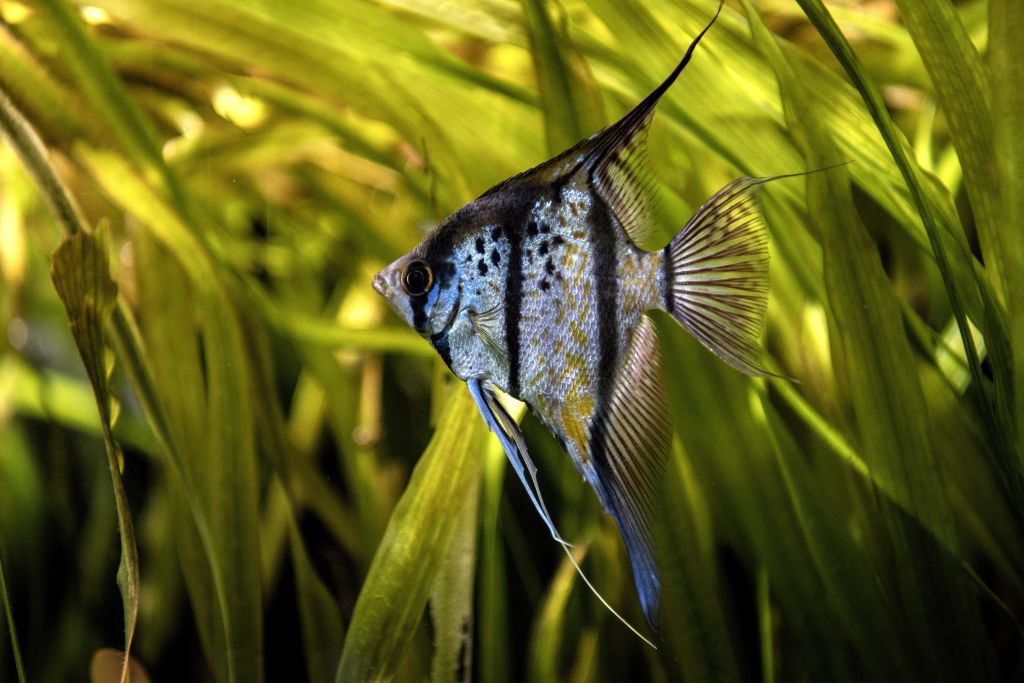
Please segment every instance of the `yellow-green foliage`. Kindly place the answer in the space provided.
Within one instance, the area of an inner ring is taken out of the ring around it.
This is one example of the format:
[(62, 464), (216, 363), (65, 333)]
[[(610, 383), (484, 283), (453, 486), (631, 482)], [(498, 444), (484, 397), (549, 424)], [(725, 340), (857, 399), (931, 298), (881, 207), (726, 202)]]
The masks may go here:
[[(656, 652), (634, 637), (587, 592), (538, 519), (468, 398), (425, 342), (403, 327), (368, 286), (374, 271), (412, 246), (432, 224), (497, 181), (535, 164), (624, 113), (665, 76), (715, 9), (715, 0), (201, 0), (0, 0), (0, 583), (0, 680), (117, 680), (129, 671), (115, 650), (131, 647), (133, 680), (608, 680), (1018, 680), (1024, 676), (1024, 473), (1024, 214), (1024, 5), (1017, 0), (731, 1), (661, 105), (651, 134), (659, 236), (666, 240), (704, 199), (735, 176), (783, 174), (841, 164), (828, 172), (773, 182), (765, 191), (773, 275), (766, 343), (771, 366), (792, 379), (746, 379), (712, 356), (665, 315), (657, 318), (677, 439), (661, 497), (659, 545), (666, 582)], [(524, 418), (548, 506), (598, 589), (636, 624), (643, 623), (619, 535), (543, 426)]]

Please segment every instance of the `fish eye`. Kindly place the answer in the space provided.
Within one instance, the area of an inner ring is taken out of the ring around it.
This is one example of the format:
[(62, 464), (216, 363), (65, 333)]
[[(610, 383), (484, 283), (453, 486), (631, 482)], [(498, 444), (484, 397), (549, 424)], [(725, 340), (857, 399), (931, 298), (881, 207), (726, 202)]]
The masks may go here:
[(422, 295), (429, 291), (433, 283), (433, 274), (429, 264), (421, 260), (416, 260), (408, 264), (402, 274), (401, 280), (402, 286), (406, 293), (413, 296)]

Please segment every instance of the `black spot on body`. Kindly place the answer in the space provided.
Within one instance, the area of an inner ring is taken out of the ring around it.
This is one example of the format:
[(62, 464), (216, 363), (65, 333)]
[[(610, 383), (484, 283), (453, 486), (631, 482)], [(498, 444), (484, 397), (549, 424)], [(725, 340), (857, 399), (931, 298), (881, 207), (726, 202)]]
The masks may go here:
[(456, 266), (452, 261), (446, 260), (439, 265), (436, 271), (440, 282), (444, 283), (453, 278), (456, 272)]
[(484, 241), (481, 237), (477, 237), (475, 241), (475, 246), (477, 253), (482, 254), (484, 253), (485, 249)]
[(568, 183), (571, 176), (579, 166), (576, 167), (553, 182), (552, 182), (551, 187), (553, 195), (553, 200), (556, 205), (562, 204), (562, 193), (565, 187)]
[(503, 230), (501, 226), (495, 226), (491, 231), (491, 237), (492, 241), (496, 241), (501, 238), (502, 234), (503, 234)]
[(486, 275), (488, 271), (488, 267), (484, 260), (480, 259), (477, 263), (477, 267), (480, 275)]
[(555, 247), (562, 246), (565, 242), (561, 235), (555, 235), (552, 241)]
[(527, 226), (527, 234), (532, 237), (538, 235), (538, 224), (534, 221), (530, 221)]
[(550, 231), (550, 226), (546, 223), (541, 225), (540, 232), (544, 234), (548, 234)]
[(554, 274), (555, 269), (554, 265), (550, 257), (545, 264), (545, 270), (548, 275)]
[(548, 280), (545, 278), (540, 281), (539, 286), (541, 290), (546, 291), (550, 288), (550, 284)]
[(549, 250), (549, 244), (548, 240), (543, 240), (540, 244), (538, 252), (542, 257), (547, 254)]
[(491, 251), (491, 261), (496, 267), (500, 262), (500, 256), (496, 248)]

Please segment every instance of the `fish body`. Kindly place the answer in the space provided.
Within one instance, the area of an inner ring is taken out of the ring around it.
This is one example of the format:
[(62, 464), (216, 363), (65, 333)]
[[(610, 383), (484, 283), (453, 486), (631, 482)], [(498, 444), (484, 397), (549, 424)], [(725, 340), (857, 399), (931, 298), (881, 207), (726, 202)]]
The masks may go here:
[(500, 438), (511, 463), (555, 539), (561, 540), (544, 505), (536, 475), (518, 428), (495, 397), (495, 388), (525, 402), (559, 440), (608, 513), (615, 518), (628, 549), (640, 600), (649, 623), (654, 624), (660, 597), (660, 578), (653, 546), (654, 505), (671, 442), (656, 331), (645, 311), (665, 309), (710, 349), (742, 372), (761, 375), (759, 341), (766, 306), (768, 253), (765, 234), (754, 199), (763, 179), (741, 177), (706, 202), (667, 246), (651, 252), (640, 247), (652, 227), (646, 211), (644, 140), (656, 103), (686, 65), (703, 31), (667, 80), (623, 118), (551, 160), (495, 186), (441, 223), (415, 248), (376, 275), (374, 286), (415, 330), (428, 339), (455, 375), (467, 382), (485, 420)]

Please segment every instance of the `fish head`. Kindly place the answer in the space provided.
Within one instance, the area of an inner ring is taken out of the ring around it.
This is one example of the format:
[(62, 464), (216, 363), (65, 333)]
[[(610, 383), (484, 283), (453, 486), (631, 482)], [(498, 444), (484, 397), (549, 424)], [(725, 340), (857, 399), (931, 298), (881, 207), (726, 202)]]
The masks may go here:
[(426, 339), (443, 333), (453, 317), (458, 314), (458, 283), (451, 269), (443, 263), (430, 260), (423, 243), (413, 250), (397, 259), (376, 274), (373, 280), (373, 288), (388, 302), (391, 307), (412, 329)]
[(430, 342), (457, 376), (463, 379), (493, 379), (503, 363), (503, 317), (505, 309), (503, 297), (509, 259), (508, 246), (507, 198), (481, 197), (460, 209), (434, 229), (420, 244), (376, 274), (373, 287), (411, 328)]

